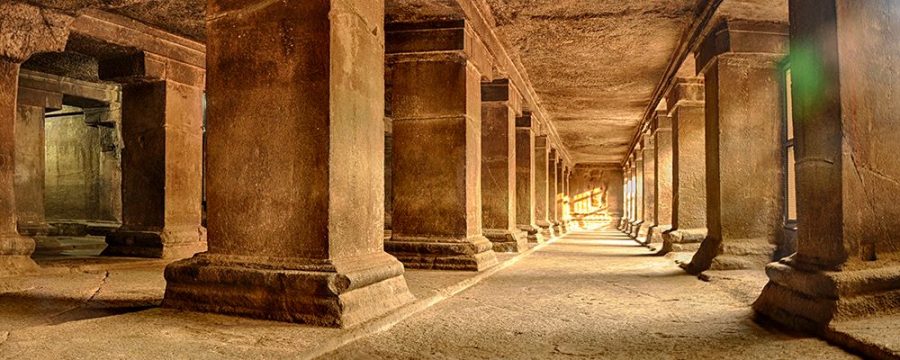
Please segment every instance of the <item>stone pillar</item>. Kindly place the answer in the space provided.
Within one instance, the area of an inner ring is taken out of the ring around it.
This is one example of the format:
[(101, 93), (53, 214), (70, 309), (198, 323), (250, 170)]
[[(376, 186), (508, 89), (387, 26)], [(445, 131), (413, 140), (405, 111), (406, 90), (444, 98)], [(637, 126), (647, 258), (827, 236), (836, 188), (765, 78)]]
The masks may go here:
[(642, 173), (642, 186), (643, 190), (642, 195), (642, 222), (636, 236), (638, 240), (646, 244), (650, 241), (650, 229), (656, 226), (656, 209), (655, 205), (656, 178), (655, 156), (656, 152), (654, 137), (654, 129), (650, 128), (644, 133), (642, 141), (643, 145), (641, 155), (643, 160), (642, 163), (643, 168)]
[(646, 228), (646, 222), (644, 215), (646, 208), (644, 205), (644, 175), (645, 177), (643, 138), (641, 142), (634, 150), (634, 221), (631, 226), (631, 238), (639, 239), (641, 232), (641, 228)]
[(630, 159), (622, 166), (623, 182), (623, 189), (622, 194), (623, 198), (623, 213), (617, 227), (619, 230), (626, 231), (626, 226), (630, 221), (631, 213), (630, 209), (631, 197), (631, 189), (630, 187), (631, 183), (630, 178), (631, 176)]
[(542, 236), (548, 240), (556, 236), (552, 225), (550, 211), (550, 173), (549, 138), (545, 135), (535, 137), (535, 159), (536, 163), (535, 188), (535, 208), (536, 224), (540, 227)]
[(560, 200), (560, 176), (561, 178), (560, 163), (561, 160), (557, 149), (551, 148), (549, 161), (548, 164), (548, 201), (549, 221), (551, 224), (555, 236), (561, 236), (563, 233), (559, 219), (559, 213), (561, 209)]
[(563, 197), (562, 205), (563, 203), (562, 220), (564, 229), (568, 232), (572, 230), (571, 213), (571, 203), (570, 182), (572, 174), (572, 170), (569, 166), (565, 166), (564, 170), (563, 185)]
[(532, 114), (526, 111), (516, 119), (516, 194), (517, 224), (519, 229), (525, 231), (529, 242), (536, 243), (541, 243), (545, 241), (536, 222), (536, 216), (537, 198), (535, 181), (537, 172), (535, 152), (535, 137), (532, 120)]
[(122, 227), (107, 236), (107, 246), (102, 255), (176, 259), (189, 257), (207, 249), (206, 229), (201, 226), (202, 211), (203, 117), (203, 85), (170, 80), (143, 81), (124, 85), (122, 92), (122, 137), (124, 144), (122, 152)]
[[(17, 233), (16, 178), (16, 167), (17, 119), (17, 91), (1, 91), (0, 96), (0, 275), (6, 275), (17, 274), (36, 270), (37, 266), (30, 257), (34, 250), (35, 246), (33, 239), (21, 236)], [(0, 58), (0, 88), (7, 89), (17, 89), (19, 69), (19, 63)]]
[[(841, 0), (790, 0), (792, 120), (796, 150), (796, 182), (798, 233), (797, 253), (765, 267), (770, 281), (754, 305), (756, 312), (781, 323), (831, 338), (829, 323), (855, 318), (895, 313), (900, 306), (900, 268), (896, 266), (900, 253), (900, 242), (894, 232), (900, 223), (900, 163), (897, 159), (898, 146), (895, 140), (900, 131), (896, 116), (900, 111), (896, 95), (900, 90), (896, 59), (900, 58), (900, 48), (896, 40), (900, 34), (900, 6), (892, 0), (865, 1)], [(890, 358), (877, 351), (867, 356)], [(835, 341), (844, 342), (839, 333)]]
[(656, 149), (655, 156), (655, 172), (656, 176), (654, 196), (655, 212), (654, 225), (651, 229), (649, 242), (653, 244), (663, 244), (663, 233), (671, 229), (672, 219), (672, 185), (673, 173), (672, 169), (673, 159), (672, 125), (670, 116), (666, 113), (657, 113), (652, 124), (654, 131), (654, 141)]
[(667, 97), (669, 113), (673, 124), (673, 158), (672, 229), (664, 233), (663, 253), (674, 252), (695, 252), (706, 235), (706, 175), (705, 120), (704, 100), (705, 94), (702, 78), (679, 78)]
[(782, 108), (780, 100), (779, 64), (786, 52), (788, 28), (783, 24), (731, 20), (720, 23), (702, 45), (696, 57), (698, 70), (704, 74), (706, 97), (706, 157), (708, 234), (690, 263), (682, 265), (689, 273), (698, 273), (710, 269), (722, 270), (761, 267), (772, 259), (775, 245), (783, 223), (783, 209)]
[(482, 228), (481, 133), (481, 82), (491, 71), (484, 48), (468, 24), (460, 21), (434, 24), (397, 24), (388, 29), (386, 45), (392, 85), (393, 145), (393, 205), (392, 238), (385, 245), (388, 252), (393, 254), (408, 267), (455, 270), (483, 270), (497, 263), (490, 241), (484, 237)]
[(615, 224), (617, 224), (621, 222), (624, 216), (625, 206), (623, 195), (623, 183), (624, 175), (621, 168), (611, 168), (608, 170), (610, 182), (606, 191), (606, 202), (605, 204), (608, 208), (608, 215), (611, 221), (607, 227), (609, 229), (613, 229)]
[(385, 216), (384, 214), (384, 229), (385, 240), (390, 239), (392, 224), (392, 214), (393, 210), (392, 205), (393, 194), (392, 191), (393, 187), (392, 170), (393, 137), (392, 130), (392, 119), (385, 117), (384, 122), (385, 126), (384, 139), (385, 143), (384, 150), (384, 205)]
[(384, 75), (376, 70), (384, 68), (383, 25), (383, 2), (367, 0), (275, 2), (261, 9), (242, 2), (215, 0), (209, 2), (207, 26), (208, 87), (209, 251), (169, 265), (166, 270), (167, 287), (163, 306), (327, 326), (350, 326), (371, 319), (412, 300), (404, 278), (402, 264), (383, 250), (383, 141)]
[(44, 199), (45, 187), (45, 134), (44, 130), (45, 114), (46, 109), (58, 110), (62, 108), (62, 94), (27, 88), (19, 86), (18, 90), (16, 123), (15, 184), (18, 233), (25, 235), (46, 235), (49, 231), (49, 226), (46, 220)]
[(36, 247), (33, 239), (19, 235), (17, 229), (16, 180), (16, 153), (17, 143), (21, 137), (17, 132), (17, 94), (20, 64), (38, 52), (59, 52), (64, 50), (72, 18), (68, 16), (44, 10), (34, 6), (16, 2), (2, 2), (0, 6), (0, 13), (5, 15), (0, 21), (0, 34), (5, 34), (0, 39), (0, 89), (5, 89), (0, 94), (0, 276), (20, 274), (37, 270), (37, 266), (30, 257)]
[(643, 205), (644, 199), (644, 185), (643, 172), (644, 168), (643, 164), (642, 145), (640, 142), (635, 148), (632, 155), (633, 158), (632, 167), (634, 185), (633, 198), (634, 200), (632, 205), (634, 217), (629, 232), (632, 238), (637, 238), (639, 234), (640, 230), (644, 223), (644, 209)]
[(527, 234), (517, 228), (516, 169), (516, 117), (522, 113), (517, 91), (507, 79), (502, 79), (487, 83), (482, 83), (482, 137), (482, 193), (484, 234), (493, 244), (493, 250), (499, 252), (519, 252), (527, 250)]

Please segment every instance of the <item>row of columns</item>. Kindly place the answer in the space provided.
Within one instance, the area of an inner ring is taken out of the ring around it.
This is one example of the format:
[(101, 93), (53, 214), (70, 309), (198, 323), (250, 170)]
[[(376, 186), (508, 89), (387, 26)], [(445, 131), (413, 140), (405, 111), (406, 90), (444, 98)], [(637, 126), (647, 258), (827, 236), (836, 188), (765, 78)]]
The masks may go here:
[(634, 171), (630, 176), (637, 185), (630, 197), (634, 199), (630, 234), (648, 244), (658, 244), (663, 253), (696, 251), (692, 260), (683, 265), (688, 272), (697, 273), (710, 269), (738, 269), (760, 267), (771, 261), (782, 229), (783, 199), (783, 130), (781, 87), (779, 64), (787, 52), (787, 28), (784, 24), (735, 20), (720, 22), (702, 43), (696, 54), (697, 78), (680, 78), (675, 80), (661, 109), (657, 111), (634, 153)]
[[(167, 266), (164, 306), (331, 326), (350, 326), (411, 301), (403, 268), (481, 271), (497, 263), (496, 251), (524, 251), (530, 242), (539, 242), (569, 232), (569, 179), (572, 171), (557, 147), (540, 129), (535, 115), (524, 109), (519, 92), (509, 80), (495, 79), (488, 52), (465, 21), (384, 25), (383, 6), (373, 6), (369, 0), (279, 3), (265, 7), (214, 0), (208, 6), (206, 69), (142, 53), (100, 61), (103, 78), (122, 83), (123, 225), (107, 237), (106, 255), (188, 259)], [(34, 270), (34, 242), (17, 234), (12, 155), (0, 156), (2, 192), (0, 210), (0, 269), (5, 273)], [(203, 99), (205, 90), (208, 104), (207, 176), (208, 230), (200, 225)], [(3, 154), (15, 151), (15, 92), (0, 102)], [(19, 62), (5, 61), (2, 84), (15, 88)], [(164, 66), (163, 77), (129, 73), (123, 69), (150, 70)], [(390, 82), (389, 121), (385, 121), (385, 83)], [(390, 237), (385, 237), (385, 219), (389, 219)], [(387, 69), (387, 78), (374, 69)]]
[[(900, 48), (894, 40), (900, 33), (900, 6), (891, 1), (789, 0), (790, 24), (732, 19), (721, 22), (706, 36), (695, 55), (697, 77), (676, 78), (667, 95), (665, 111), (659, 111), (624, 164), (626, 211), (619, 228), (644, 242), (662, 242), (662, 253), (677, 252), (693, 253), (681, 266), (693, 275), (708, 270), (764, 268), (770, 280), (753, 306), (758, 314), (788, 325), (820, 334), (831, 321), (893, 312), (900, 304), (900, 270), (896, 266), (900, 245), (888, 230), (900, 219), (900, 205), (895, 178), (900, 178), (891, 138), (900, 128), (893, 119), (899, 103), (892, 97), (900, 88), (893, 61), (900, 55)], [(788, 165), (796, 174), (796, 230), (787, 229), (786, 204)], [(790, 163), (786, 142), (792, 132), (796, 163)], [(778, 246), (789, 248), (793, 255), (777, 260)], [(796, 231), (796, 246), (784, 240), (786, 231)], [(784, 62), (790, 46), (790, 75), (784, 75)]]

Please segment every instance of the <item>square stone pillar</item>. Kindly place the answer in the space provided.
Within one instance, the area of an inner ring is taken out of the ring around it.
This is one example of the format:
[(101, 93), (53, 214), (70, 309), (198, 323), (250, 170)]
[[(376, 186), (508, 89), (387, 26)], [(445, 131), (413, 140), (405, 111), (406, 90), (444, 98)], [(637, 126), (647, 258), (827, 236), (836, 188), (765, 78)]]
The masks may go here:
[(664, 233), (663, 252), (695, 252), (706, 235), (706, 158), (705, 135), (705, 92), (702, 78), (678, 78), (667, 97), (669, 113), (673, 126), (672, 229)]
[(654, 225), (651, 229), (649, 242), (655, 244), (663, 244), (663, 233), (671, 229), (672, 219), (673, 163), (673, 139), (671, 117), (666, 113), (658, 112), (652, 123), (655, 147), (655, 172), (656, 176), (654, 196), (655, 214)]
[(481, 81), (492, 74), (483, 45), (467, 23), (460, 21), (440, 23), (389, 24), (386, 43), (392, 87), (391, 107), (393, 118), (393, 202), (392, 237), (385, 245), (388, 252), (395, 255), (408, 267), (418, 268), (480, 271), (497, 263), (490, 241), (484, 237), (482, 227), (482, 124)]
[(69, 15), (60, 14), (23, 3), (13, 2), (1, 2), (0, 13), (5, 15), (0, 22), (0, 34), (4, 34), (0, 39), (0, 89), (4, 89), (0, 94), (0, 276), (13, 275), (35, 271), (38, 267), (31, 258), (35, 245), (33, 239), (19, 235), (17, 230), (16, 159), (17, 142), (23, 136), (17, 133), (19, 127), (17, 123), (18, 90), (20, 64), (38, 52), (59, 52), (64, 50), (72, 19)]
[(206, 229), (201, 226), (203, 143), (203, 84), (187, 84), (172, 80), (154, 80), (124, 84), (122, 92), (122, 138), (124, 145), (122, 152), (122, 227), (107, 236), (107, 246), (102, 255), (174, 259), (185, 258), (207, 249)]
[(275, 2), (261, 9), (242, 2), (211, 0), (207, 11), (209, 219), (209, 251), (169, 265), (166, 270), (167, 287), (163, 306), (327, 326), (349, 326), (371, 319), (412, 300), (404, 278), (402, 264), (383, 250), (383, 209), (384, 91), (383, 2), (367, 0)]
[(690, 263), (683, 266), (689, 273), (698, 273), (709, 269), (724, 270), (762, 267), (772, 259), (776, 243), (783, 224), (783, 143), (782, 108), (780, 97), (779, 65), (786, 53), (788, 29), (785, 24), (734, 20), (720, 22), (696, 54), (698, 71), (704, 73), (706, 97), (705, 109), (706, 123), (707, 209), (708, 234)]
[(384, 218), (385, 237), (389, 240), (392, 226), (392, 214), (393, 210), (392, 205), (393, 194), (392, 192), (393, 188), (392, 169), (393, 146), (392, 119), (385, 117), (384, 122), (385, 126), (384, 139), (385, 143), (384, 150), (384, 171), (385, 175), (384, 186), (384, 209), (385, 213)]
[(18, 62), (0, 59), (0, 88), (14, 90), (0, 92), (0, 276), (18, 274), (36, 270), (37, 266), (30, 257), (34, 250), (35, 244), (32, 238), (20, 236), (17, 229), (16, 182), (16, 158), (17, 130), (17, 93), (19, 70), (20, 66)]
[[(780, 323), (830, 337), (829, 324), (841, 320), (895, 313), (900, 306), (900, 242), (895, 232), (900, 223), (900, 164), (896, 139), (900, 134), (899, 109), (900, 79), (897, 75), (897, 60), (900, 56), (900, 5), (894, 1), (812, 0), (790, 0), (791, 75), (792, 123), (796, 149), (797, 253), (765, 267), (770, 281), (754, 305), (756, 312)], [(834, 341), (843, 342), (841, 335)]]
[(516, 193), (517, 225), (519, 229), (526, 232), (528, 241), (534, 243), (541, 243), (545, 240), (536, 221), (537, 217), (535, 212), (537, 205), (535, 180), (537, 172), (535, 153), (535, 135), (532, 120), (532, 114), (526, 110), (521, 116), (516, 118)]
[(45, 113), (47, 109), (56, 110), (62, 108), (62, 94), (27, 88), (19, 86), (18, 90), (16, 123), (15, 182), (18, 233), (25, 235), (46, 235), (49, 231), (49, 226), (46, 220), (44, 199), (45, 189)]
[(623, 189), (622, 194), (623, 198), (623, 212), (617, 228), (622, 231), (626, 231), (626, 225), (630, 222), (631, 212), (630, 206), (631, 200), (631, 174), (630, 159), (622, 166), (623, 182)]
[(545, 135), (535, 137), (535, 179), (535, 211), (536, 223), (539, 227), (543, 237), (548, 240), (556, 236), (550, 219), (550, 173), (549, 138)]
[(632, 167), (634, 185), (633, 198), (634, 200), (632, 205), (634, 217), (629, 232), (630, 236), (635, 239), (639, 237), (640, 230), (644, 223), (644, 179), (643, 172), (644, 168), (643, 164), (644, 160), (642, 155), (643, 151), (642, 145), (640, 142), (635, 148), (632, 155), (633, 158)]
[(636, 234), (636, 238), (645, 244), (649, 242), (650, 238), (650, 229), (655, 226), (656, 215), (656, 200), (655, 193), (656, 189), (655, 158), (656, 151), (654, 137), (654, 129), (650, 128), (643, 136), (642, 141), (643, 145), (641, 153), (642, 160), (642, 209), (642, 222)]
[(493, 244), (493, 250), (499, 252), (518, 252), (527, 250), (527, 234), (517, 228), (516, 169), (516, 117), (522, 113), (517, 91), (507, 79), (499, 79), (489, 83), (482, 83), (482, 170), (482, 193), (484, 234)]
[(570, 167), (566, 165), (564, 168), (562, 200), (562, 218), (563, 228), (565, 232), (571, 231), (571, 205), (570, 182), (572, 171)]
[(561, 236), (563, 233), (560, 225), (559, 216), (559, 212), (561, 211), (560, 186), (560, 179), (561, 175), (560, 166), (560, 158), (557, 149), (551, 147), (548, 165), (548, 218), (555, 236)]

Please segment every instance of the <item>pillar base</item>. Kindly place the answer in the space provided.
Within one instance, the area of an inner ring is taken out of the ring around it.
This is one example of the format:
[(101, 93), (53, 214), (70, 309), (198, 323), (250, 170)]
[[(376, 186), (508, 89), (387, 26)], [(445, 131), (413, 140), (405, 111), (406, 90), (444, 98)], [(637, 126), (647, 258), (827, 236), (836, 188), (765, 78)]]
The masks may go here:
[(647, 241), (648, 244), (660, 244), (664, 243), (663, 234), (671, 229), (671, 225), (655, 225), (649, 228), (649, 235)]
[(544, 237), (540, 232), (540, 228), (535, 225), (519, 225), (519, 229), (526, 232), (527, 236), (528, 243), (542, 243), (546, 241)]
[(415, 299), (407, 288), (402, 264), (385, 252), (341, 260), (279, 259), (219, 255), (204, 253), (189, 259), (176, 262), (167, 266), (165, 273), (167, 284), (163, 306), (185, 310), (235, 315), (264, 319), (334, 327), (348, 327), (379, 316)]
[(697, 274), (709, 270), (728, 270), (761, 269), (771, 262), (776, 248), (773, 244), (769, 243), (768, 239), (736, 239), (723, 242), (707, 237), (702, 243), (690, 263), (681, 265), (688, 273)]
[(544, 224), (539, 223), (538, 225), (540, 228), (540, 234), (547, 240), (553, 239), (554, 238), (558, 236), (558, 235), (554, 230), (552, 224), (548, 223), (544, 223)]
[(620, 230), (627, 234), (629, 234), (631, 233), (632, 223), (633, 221), (629, 219), (625, 219), (624, 222), (625, 223), (621, 226)]
[(770, 280), (752, 307), (758, 314), (784, 325), (800, 330), (818, 333), (825, 329), (830, 322), (876, 315), (895, 313), (900, 306), (900, 267), (896, 266), (850, 271), (804, 271), (790, 257), (766, 266), (766, 272)]
[(628, 233), (632, 238), (637, 239), (639, 235), (641, 227), (643, 226), (644, 222), (642, 221), (633, 221), (630, 228)]
[(35, 243), (33, 239), (15, 234), (8, 234), (6, 235), (0, 235), (0, 277), (20, 275), (35, 272), (39, 269), (38, 265), (30, 258), (35, 249)]
[(562, 236), (564, 233), (563, 229), (560, 223), (555, 223), (551, 225), (551, 226), (555, 235), (558, 236)]
[(17, 225), (18, 233), (25, 236), (45, 236), (51, 233), (51, 228), (48, 223), (44, 222), (45, 223), (37, 223), (23, 224), (21, 223)]
[(698, 250), (700, 245), (707, 235), (707, 229), (703, 228), (698, 229), (672, 229), (662, 233), (663, 243), (662, 248), (659, 254), (662, 255), (674, 252), (678, 253), (683, 252), (694, 252)]
[(628, 223), (631, 221), (626, 218), (623, 218), (619, 220), (617, 227), (617, 229), (622, 231), (626, 231)]
[(496, 255), (492, 249), (494, 244), (483, 236), (474, 236), (467, 238), (436, 238), (400, 236), (395, 234), (390, 241), (385, 242), (385, 249), (389, 254), (393, 255), (408, 268), (443, 270), (481, 271), (491, 267), (498, 263)]
[(493, 243), (493, 252), (522, 252), (528, 250), (527, 241), (527, 235), (524, 231), (516, 230), (508, 230), (484, 229), (484, 236)]
[(147, 258), (174, 259), (183, 259), (207, 250), (206, 229), (201, 227), (181, 229), (167, 229), (160, 232), (156, 231), (117, 230), (106, 236), (107, 248), (102, 252), (102, 256), (138, 257)]

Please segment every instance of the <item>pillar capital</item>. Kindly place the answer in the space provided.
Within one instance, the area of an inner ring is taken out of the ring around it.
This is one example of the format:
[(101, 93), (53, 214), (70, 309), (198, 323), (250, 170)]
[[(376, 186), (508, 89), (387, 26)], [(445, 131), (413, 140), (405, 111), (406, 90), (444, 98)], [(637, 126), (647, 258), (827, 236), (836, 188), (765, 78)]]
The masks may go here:
[(789, 28), (787, 24), (777, 22), (734, 19), (726, 19), (719, 22), (706, 36), (695, 55), (696, 70), (698, 74), (704, 73), (705, 69), (718, 57), (724, 54), (764, 54), (782, 56), (787, 53)]
[(476, 69), (484, 81), (493, 81), (493, 66), (490, 60), (490, 55), (485, 45), (468, 22), (464, 20), (452, 20), (450, 21), (439, 21), (408, 23), (391, 23), (386, 25), (386, 38), (385, 49), (387, 56), (387, 63), (392, 64), (406, 62), (439, 61), (460, 61), (471, 65)]
[(703, 107), (705, 99), (704, 79), (700, 77), (680, 77), (675, 79), (674, 83), (671, 88), (666, 97), (667, 106), (670, 115), (680, 107)]
[(523, 106), (521, 96), (515, 86), (507, 79), (495, 79), (490, 82), (482, 82), (481, 87), (482, 95), (482, 103), (488, 106), (507, 106), (512, 110), (516, 117), (523, 116)]

